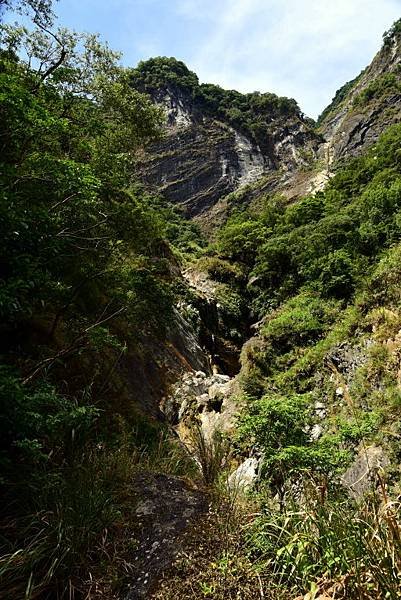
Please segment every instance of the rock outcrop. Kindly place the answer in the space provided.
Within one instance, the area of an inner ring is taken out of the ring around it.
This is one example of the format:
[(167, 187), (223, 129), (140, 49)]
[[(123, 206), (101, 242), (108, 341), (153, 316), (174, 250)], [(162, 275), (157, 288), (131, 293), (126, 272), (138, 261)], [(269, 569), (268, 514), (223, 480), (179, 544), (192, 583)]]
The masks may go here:
[(361, 500), (366, 493), (371, 492), (375, 489), (378, 483), (377, 478), (377, 473), (383, 472), (389, 466), (390, 462), (389, 458), (381, 447), (375, 446), (371, 446), (366, 448), (362, 448), (354, 461), (342, 476), (341, 481), (347, 490), (351, 497), (357, 500)]
[[(167, 110), (167, 124), (164, 140), (150, 148), (148, 153), (139, 164), (141, 176), (146, 183), (163, 194), (167, 200), (182, 207), (186, 216), (200, 218), (223, 197), (259, 180), (264, 175), (280, 171), (291, 172), (302, 166), (307, 166), (306, 151), (313, 157), (318, 149), (317, 137), (300, 117), (278, 123), (273, 131), (269, 152), (262, 151), (251, 138), (233, 128), (228, 124), (205, 116), (201, 121), (198, 115), (181, 110), (175, 117)], [(175, 98), (175, 105), (185, 106), (184, 101)]]
[[(169, 202), (180, 205), (186, 216), (202, 220), (209, 210), (222, 198), (233, 192), (256, 182), (266, 174), (284, 172), (291, 173), (310, 164), (316, 157), (321, 140), (309, 122), (298, 109), (265, 108), (262, 115), (254, 116), (255, 120), (263, 121), (264, 136), (253, 134), (249, 127), (239, 126), (223, 113), (206, 107), (198, 92), (202, 88), (195, 83), (189, 88), (178, 81), (173, 84), (168, 82), (160, 83), (160, 87), (150, 86), (142, 81), (134, 84), (142, 91), (147, 91), (155, 103), (163, 108), (166, 116), (164, 138), (159, 142), (149, 147), (147, 153), (138, 161), (138, 170), (143, 181), (152, 188), (162, 193)], [(166, 59), (169, 66), (172, 59)]]
[(225, 432), (232, 430), (235, 424), (235, 418), (238, 413), (239, 407), (235, 397), (236, 382), (228, 376), (221, 374), (208, 375), (201, 371), (194, 373), (185, 373), (172, 389), (171, 394), (162, 401), (161, 407), (169, 423), (174, 426), (180, 437), (184, 441), (196, 422), (198, 422), (206, 439), (212, 439), (214, 431)]
[(370, 65), (354, 80), (339, 90), (331, 105), (324, 111), (319, 130), (327, 143), (321, 147), (320, 155), (331, 164), (351, 156), (357, 156), (375, 143), (380, 135), (389, 125), (401, 121), (401, 33), (396, 30), (387, 36), (383, 46)]
[[(181, 206), (186, 217), (195, 218), (208, 234), (226, 219), (233, 205), (251, 203), (266, 195), (280, 193), (290, 201), (304, 195), (322, 190), (332, 176), (338, 162), (348, 157), (359, 155), (372, 145), (390, 124), (401, 121), (401, 35), (397, 28), (385, 38), (384, 45), (371, 64), (361, 75), (338, 91), (332, 103), (323, 113), (317, 128), (294, 105), (290, 110), (269, 106), (254, 114), (252, 126), (238, 125), (244, 121), (229, 117), (240, 110), (229, 104), (222, 110), (206, 103), (196, 76), (175, 59), (151, 59), (149, 68), (143, 63), (144, 74), (135, 84), (140, 90), (149, 93), (155, 103), (164, 109), (166, 117), (165, 135), (162, 141), (150, 147), (138, 164), (140, 177), (147, 185), (163, 194), (167, 201)], [(152, 61), (159, 62), (157, 84)], [(167, 77), (164, 68), (178, 70)], [(225, 92), (220, 89), (221, 94), (237, 94), (236, 98), (242, 96), (235, 92)], [(243, 95), (244, 101), (248, 101), (250, 95)], [(283, 99), (276, 98), (278, 107)]]
[(135, 510), (139, 530), (135, 534), (135, 541), (137, 546), (131, 557), (127, 570), (130, 575), (131, 582), (124, 600), (139, 600), (149, 598), (150, 594), (157, 586), (163, 571), (171, 565), (183, 546), (183, 537), (188, 526), (207, 511), (208, 506), (204, 495), (197, 490), (192, 489), (183, 480), (161, 474), (156, 475), (144, 474), (137, 477), (135, 484), (139, 498)]

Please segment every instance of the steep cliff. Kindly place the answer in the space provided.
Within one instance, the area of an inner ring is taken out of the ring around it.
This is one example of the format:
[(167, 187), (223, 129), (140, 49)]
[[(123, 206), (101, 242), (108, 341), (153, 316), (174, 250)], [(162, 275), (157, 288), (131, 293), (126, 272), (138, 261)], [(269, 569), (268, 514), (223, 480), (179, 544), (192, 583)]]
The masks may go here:
[(318, 130), (325, 139), (326, 144), (322, 149), (326, 155), (326, 159), (331, 163), (349, 157), (359, 155), (375, 142), (379, 136), (388, 126), (401, 120), (401, 29), (399, 21), (384, 36), (383, 46), (371, 63), (359, 76), (338, 90), (331, 104), (325, 110), (320, 117)]
[(252, 93), (244, 95), (234, 91), (226, 91), (216, 86), (199, 84), (196, 75), (175, 59), (159, 58), (142, 63), (133, 71), (132, 82), (135, 87), (150, 94), (154, 102), (164, 108), (166, 113), (166, 125), (164, 138), (160, 143), (152, 145), (139, 163), (139, 169), (142, 179), (163, 194), (168, 201), (181, 205), (188, 217), (201, 217), (222, 198), (234, 191), (254, 183), (267, 174), (291, 173), (310, 164), (316, 157), (321, 140), (313, 130), (310, 123), (302, 114), (295, 101), (269, 94)]
[(157, 58), (141, 63), (132, 72), (132, 84), (141, 91), (149, 94), (154, 102), (166, 111), (166, 126), (162, 141), (149, 147), (138, 163), (140, 177), (153, 189), (157, 189), (168, 201), (180, 206), (186, 216), (197, 220), (208, 234), (222, 224), (236, 205), (258, 204), (264, 196), (278, 193), (292, 201), (304, 195), (322, 190), (333, 175), (337, 163), (349, 157), (358, 156), (373, 144), (388, 126), (401, 120), (401, 35), (398, 23), (384, 37), (383, 46), (370, 65), (357, 77), (339, 90), (316, 124), (302, 114), (295, 101), (257, 92), (246, 94), (224, 90), (211, 84), (200, 84), (196, 75), (181, 62), (170, 58)]

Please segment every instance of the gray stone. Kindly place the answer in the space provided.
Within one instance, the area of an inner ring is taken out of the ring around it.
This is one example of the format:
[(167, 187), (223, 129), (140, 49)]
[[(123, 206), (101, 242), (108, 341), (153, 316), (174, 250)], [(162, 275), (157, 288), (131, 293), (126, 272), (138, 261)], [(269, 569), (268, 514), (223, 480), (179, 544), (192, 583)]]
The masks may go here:
[(174, 477), (163, 475), (141, 474), (135, 480), (135, 492), (140, 499), (136, 508), (136, 514), (141, 517), (136, 533), (137, 548), (126, 559), (129, 564), (129, 571), (131, 575), (131, 583), (123, 600), (144, 600), (150, 597), (153, 589), (157, 586), (162, 572), (170, 566), (183, 547), (183, 537), (190, 522), (195, 520), (208, 509), (205, 497), (198, 491), (192, 489), (182, 480)]
[(352, 497), (356, 499), (360, 499), (368, 492), (373, 490), (376, 486), (377, 482), (376, 473), (381, 470), (384, 470), (390, 463), (389, 458), (381, 447), (371, 446), (370, 447), (361, 449), (358, 456), (353, 463), (342, 476), (341, 480), (343, 484), (347, 489)]
[(213, 377), (213, 378), (216, 383), (226, 383), (230, 381), (230, 376), (223, 374), (215, 374)]
[(321, 425), (319, 424), (314, 424), (311, 429), (310, 432), (310, 438), (313, 442), (314, 441), (318, 440), (321, 436), (323, 432), (323, 429)]
[(228, 485), (230, 489), (237, 490), (246, 491), (252, 488), (257, 480), (259, 475), (260, 459), (253, 457), (249, 457), (242, 463), (239, 466), (230, 476), (228, 480)]
[(323, 419), (327, 416), (327, 410), (325, 404), (324, 404), (320, 402), (316, 402), (315, 405), (315, 414), (318, 418)]

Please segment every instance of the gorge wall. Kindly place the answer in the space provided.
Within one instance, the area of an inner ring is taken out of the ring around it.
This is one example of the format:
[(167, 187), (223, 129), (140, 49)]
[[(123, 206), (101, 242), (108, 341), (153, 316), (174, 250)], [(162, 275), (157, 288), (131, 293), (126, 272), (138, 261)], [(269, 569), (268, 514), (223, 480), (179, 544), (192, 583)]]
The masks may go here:
[(141, 63), (133, 73), (133, 84), (140, 90), (150, 94), (154, 102), (163, 108), (167, 117), (163, 141), (151, 146), (138, 164), (141, 179), (152, 189), (162, 194), (166, 200), (181, 207), (184, 215), (197, 220), (208, 234), (226, 219), (233, 205), (243, 206), (257, 201), (265, 195), (278, 193), (292, 201), (301, 196), (321, 190), (341, 162), (350, 157), (359, 155), (372, 145), (389, 125), (401, 121), (401, 52), (399, 34), (388, 35), (383, 46), (370, 65), (354, 80), (339, 89), (330, 106), (323, 111), (317, 125), (303, 115), (295, 101), (268, 94), (241, 94), (198, 82), (196, 75), (175, 59), (160, 58)]

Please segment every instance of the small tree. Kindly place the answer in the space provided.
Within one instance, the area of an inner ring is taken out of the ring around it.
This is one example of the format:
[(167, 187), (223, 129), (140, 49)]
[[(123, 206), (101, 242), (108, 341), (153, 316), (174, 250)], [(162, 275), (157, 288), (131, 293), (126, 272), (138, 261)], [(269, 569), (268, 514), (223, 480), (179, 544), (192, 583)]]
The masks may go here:
[(335, 438), (316, 440), (311, 439), (310, 430), (313, 420), (313, 411), (310, 394), (285, 396), (270, 394), (263, 397), (250, 405), (247, 415), (242, 418), (239, 429), (239, 436), (242, 441), (255, 445), (263, 452), (263, 474), (274, 494), (278, 494), (281, 508), (284, 504), (285, 493), (289, 485), (293, 485), (304, 474), (314, 477), (318, 475), (323, 475), (326, 482), (328, 477), (336, 472), (339, 467), (345, 464), (348, 455), (337, 447)]

